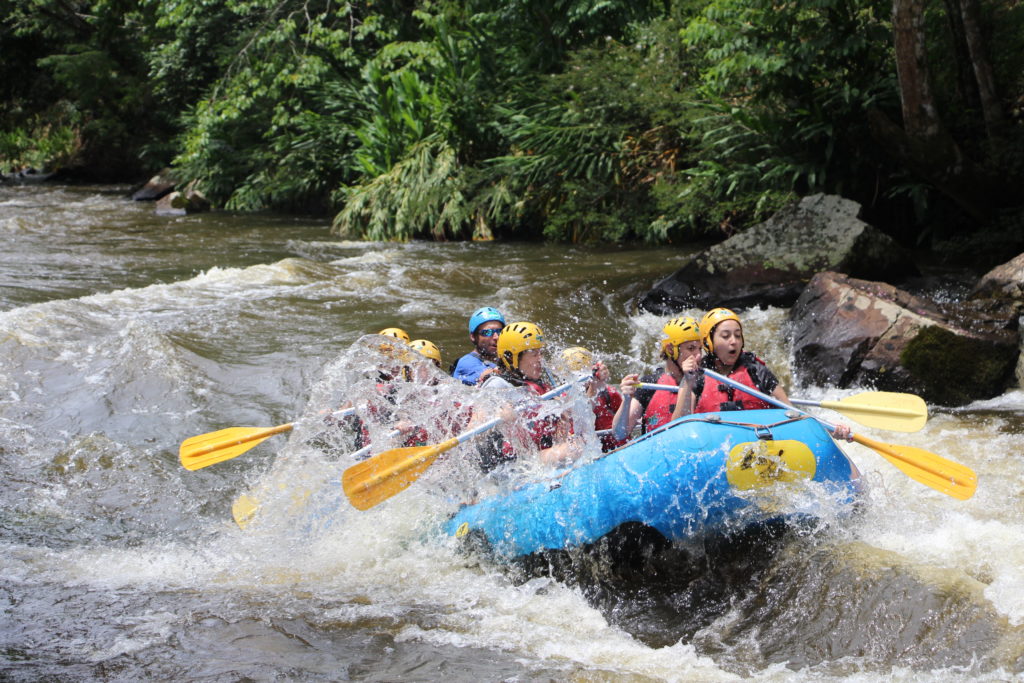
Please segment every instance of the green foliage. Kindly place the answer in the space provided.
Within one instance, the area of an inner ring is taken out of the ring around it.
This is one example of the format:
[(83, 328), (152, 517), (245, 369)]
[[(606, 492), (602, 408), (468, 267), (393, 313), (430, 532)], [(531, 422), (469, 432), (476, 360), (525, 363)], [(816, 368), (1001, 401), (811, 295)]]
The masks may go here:
[[(235, 17), (225, 22), (233, 27), (224, 38), (224, 54), (231, 57), (221, 68), (222, 76), (210, 86), (210, 93), (184, 117), (186, 131), (176, 163), (185, 178), (199, 180), (202, 188), (213, 201), (234, 209), (294, 208), (323, 210), (330, 194), (337, 185), (351, 180), (356, 136), (354, 130), (359, 103), (354, 100), (361, 62), (373, 51), (396, 36), (396, 24), (369, 10), (373, 3), (333, 6), (319, 14), (310, 14), (305, 3), (256, 1), (224, 5)], [(154, 64), (159, 68), (191, 63), (186, 54), (177, 60), (165, 50)], [(194, 19), (202, 25), (225, 23), (222, 13), (198, 14)], [(163, 20), (170, 22), (189, 7), (170, 5), (174, 12)], [(199, 29), (180, 30), (186, 36)], [(184, 51), (186, 42), (177, 43)]]
[[(45, 165), (55, 167), (71, 161), (66, 151), (74, 138), (77, 149), (73, 161), (133, 174), (140, 172), (139, 150), (144, 141), (150, 139), (167, 125), (168, 120), (153, 104), (142, 57), (149, 35), (142, 28), (149, 22), (146, 12), (131, 0), (4, 0), (4, 19), (0, 33), (0, 47), (4, 48), (0, 79), (7, 82), (7, 97), (0, 104), (0, 118), (6, 130), (38, 130), (41, 137), (34, 145), (39, 150), (46, 146), (45, 137), (63, 141)], [(54, 137), (52, 133), (61, 127), (55, 120), (41, 127), (33, 122), (47, 118), (53, 111), (72, 112), (74, 131)]]
[(76, 126), (65, 124), (56, 124), (37, 119), (31, 128), (14, 127), (0, 132), (0, 173), (10, 172), (30, 168), (45, 172), (49, 172), (69, 164), (75, 159), (81, 148), (80, 132)]
[(668, 18), (634, 29), (628, 43), (605, 39), (600, 46), (574, 52), (561, 73), (545, 76), (521, 91), (519, 99), (501, 110), (501, 133), (508, 142), (509, 153), (491, 158), (483, 169), (492, 186), (503, 190), (487, 196), (487, 214), (496, 225), (535, 231), (538, 225), (547, 238), (576, 241), (612, 241), (641, 238), (654, 241), (678, 236), (678, 222), (666, 227), (650, 188), (674, 184), (692, 109), (687, 92), (685, 55), (680, 48), (677, 22)]
[[(915, 229), (924, 240), (949, 240), (955, 230), (935, 219), (945, 208), (931, 187), (873, 142), (869, 111), (900, 119), (887, 0), (677, 0), (659, 3), (644, 0), (364, 0), (318, 3), (286, 0), (0, 0), (0, 162), (50, 168), (78, 163), (136, 173), (173, 163), (183, 181), (195, 180), (215, 204), (237, 210), (281, 209), (334, 213), (336, 230), (347, 236), (375, 239), (456, 239), (513, 235), (563, 240), (676, 242), (731, 233), (763, 218), (799, 193), (837, 192), (870, 205), (892, 204), (930, 226)], [(1019, 105), (1024, 94), (1024, 4), (981, 0), (982, 18), (1008, 120), (997, 144), (987, 139), (976, 112), (952, 84), (956, 72), (942, 4), (929, 4), (927, 19), (938, 98), (965, 150), (996, 176), (1024, 173), (1024, 138)]]
[(703, 155), (689, 173), (706, 181), (705, 187), (717, 198), (733, 198), (766, 191), (806, 193), (824, 191), (857, 196), (863, 182), (882, 162), (882, 155), (871, 149), (865, 111), (876, 106), (888, 106), (896, 101), (896, 86), (890, 69), (885, 68), (889, 58), (888, 3), (871, 0), (825, 0), (780, 5), (769, 0), (715, 0), (683, 30), (684, 39), (705, 58), (702, 76), (708, 114), (701, 123)]
[(438, 134), (414, 144), (400, 161), (368, 182), (343, 190), (344, 208), (335, 218), (335, 227), (343, 236), (377, 240), (409, 239), (414, 236), (428, 236), (438, 239), (464, 237), (469, 235), (471, 225), (480, 219), (468, 197), (471, 184), (466, 169), (459, 164), (456, 151)]

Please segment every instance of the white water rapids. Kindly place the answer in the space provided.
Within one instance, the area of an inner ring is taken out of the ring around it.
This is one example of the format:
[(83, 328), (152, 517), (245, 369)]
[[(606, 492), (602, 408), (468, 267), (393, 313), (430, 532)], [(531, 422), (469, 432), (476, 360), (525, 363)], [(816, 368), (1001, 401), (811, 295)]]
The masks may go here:
[[(270, 426), (309, 417), (349, 399), (359, 404), (373, 388), (364, 371), (377, 361), (356, 342), (366, 334), (394, 324), (441, 346), (446, 366), (467, 349), (465, 318), (478, 305), (498, 305), (508, 317), (539, 322), (554, 347), (583, 344), (604, 357), (616, 378), (649, 365), (663, 317), (631, 313), (628, 302), (669, 270), (683, 252), (669, 249), (584, 248), (533, 244), (376, 244), (337, 242), (318, 221), (218, 214), (166, 219), (106, 188), (0, 188), (0, 518), (0, 678), (7, 680), (551, 680), (1011, 680), (1024, 673), (1024, 393), (1020, 388), (960, 410), (936, 409), (922, 432), (899, 434), (862, 430), (872, 438), (930, 450), (978, 471), (978, 493), (960, 502), (912, 481), (868, 448), (844, 445), (870, 486), (860, 515), (784, 542), (748, 562), (713, 562), (711, 551), (683, 570), (686, 582), (569, 584), (546, 577), (520, 577), (458, 550), (439, 530), (469, 476), (455, 452), (407, 491), (365, 513), (338, 503), (313, 516), (299, 493), (336, 485), (350, 445), (342, 438), (334, 451), (310, 444), (320, 430), (314, 418), (232, 460), (189, 473), (177, 461), (182, 439), (230, 426)], [(821, 400), (863, 390), (800, 386), (785, 339), (786, 310), (745, 311), (746, 341), (777, 371), (793, 396)], [(231, 521), (231, 502), (248, 491), (266, 503), (257, 521), (244, 532)], [(425, 421), (435, 408), (410, 398), (406, 408)], [(451, 386), (443, 396), (472, 403), (472, 390)]]

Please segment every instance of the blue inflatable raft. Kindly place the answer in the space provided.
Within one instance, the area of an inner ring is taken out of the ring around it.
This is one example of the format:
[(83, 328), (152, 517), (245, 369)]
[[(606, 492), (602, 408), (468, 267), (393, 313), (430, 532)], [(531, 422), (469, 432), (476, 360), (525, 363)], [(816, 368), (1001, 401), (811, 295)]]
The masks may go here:
[(512, 559), (537, 553), (585, 547), (624, 525), (640, 524), (655, 530), (672, 542), (693, 539), (709, 533), (727, 533), (770, 520), (840, 515), (851, 509), (859, 491), (859, 473), (823, 427), (815, 420), (794, 412), (772, 409), (702, 414), (678, 420), (598, 458), (517, 489), (463, 506), (447, 523), (446, 532), (452, 536), (482, 541), (500, 559)]

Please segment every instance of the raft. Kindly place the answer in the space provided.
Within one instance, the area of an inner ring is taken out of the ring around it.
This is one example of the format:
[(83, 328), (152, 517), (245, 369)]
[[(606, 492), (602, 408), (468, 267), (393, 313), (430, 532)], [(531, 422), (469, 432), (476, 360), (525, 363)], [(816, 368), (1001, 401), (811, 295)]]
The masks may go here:
[(445, 525), (447, 535), (480, 544), (500, 559), (510, 560), (548, 551), (570, 550), (591, 545), (624, 525), (644, 525), (673, 542), (689, 540), (708, 534), (739, 532), (754, 523), (842, 515), (851, 511), (860, 491), (859, 473), (825, 428), (812, 418), (778, 409), (698, 414), (672, 422), (612, 452), (503, 494), (498, 494), (461, 507)]

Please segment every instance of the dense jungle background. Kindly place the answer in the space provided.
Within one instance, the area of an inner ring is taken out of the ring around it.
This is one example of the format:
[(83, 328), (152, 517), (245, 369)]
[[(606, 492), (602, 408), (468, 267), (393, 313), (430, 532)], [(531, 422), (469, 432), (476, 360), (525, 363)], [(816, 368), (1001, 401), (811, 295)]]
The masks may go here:
[(952, 263), (995, 264), (1024, 249), (1024, 5), (1018, 0), (466, 0), (322, 0), (0, 0), (0, 171), (6, 178), (51, 173), (61, 181), (135, 182), (170, 164), (179, 183), (193, 182), (217, 206), (236, 211), (268, 210), (333, 216), (335, 229), (345, 238), (393, 239), (544, 238), (566, 241), (676, 243), (719, 238), (756, 223), (796, 196), (824, 190), (862, 203), (865, 219), (902, 241)]

